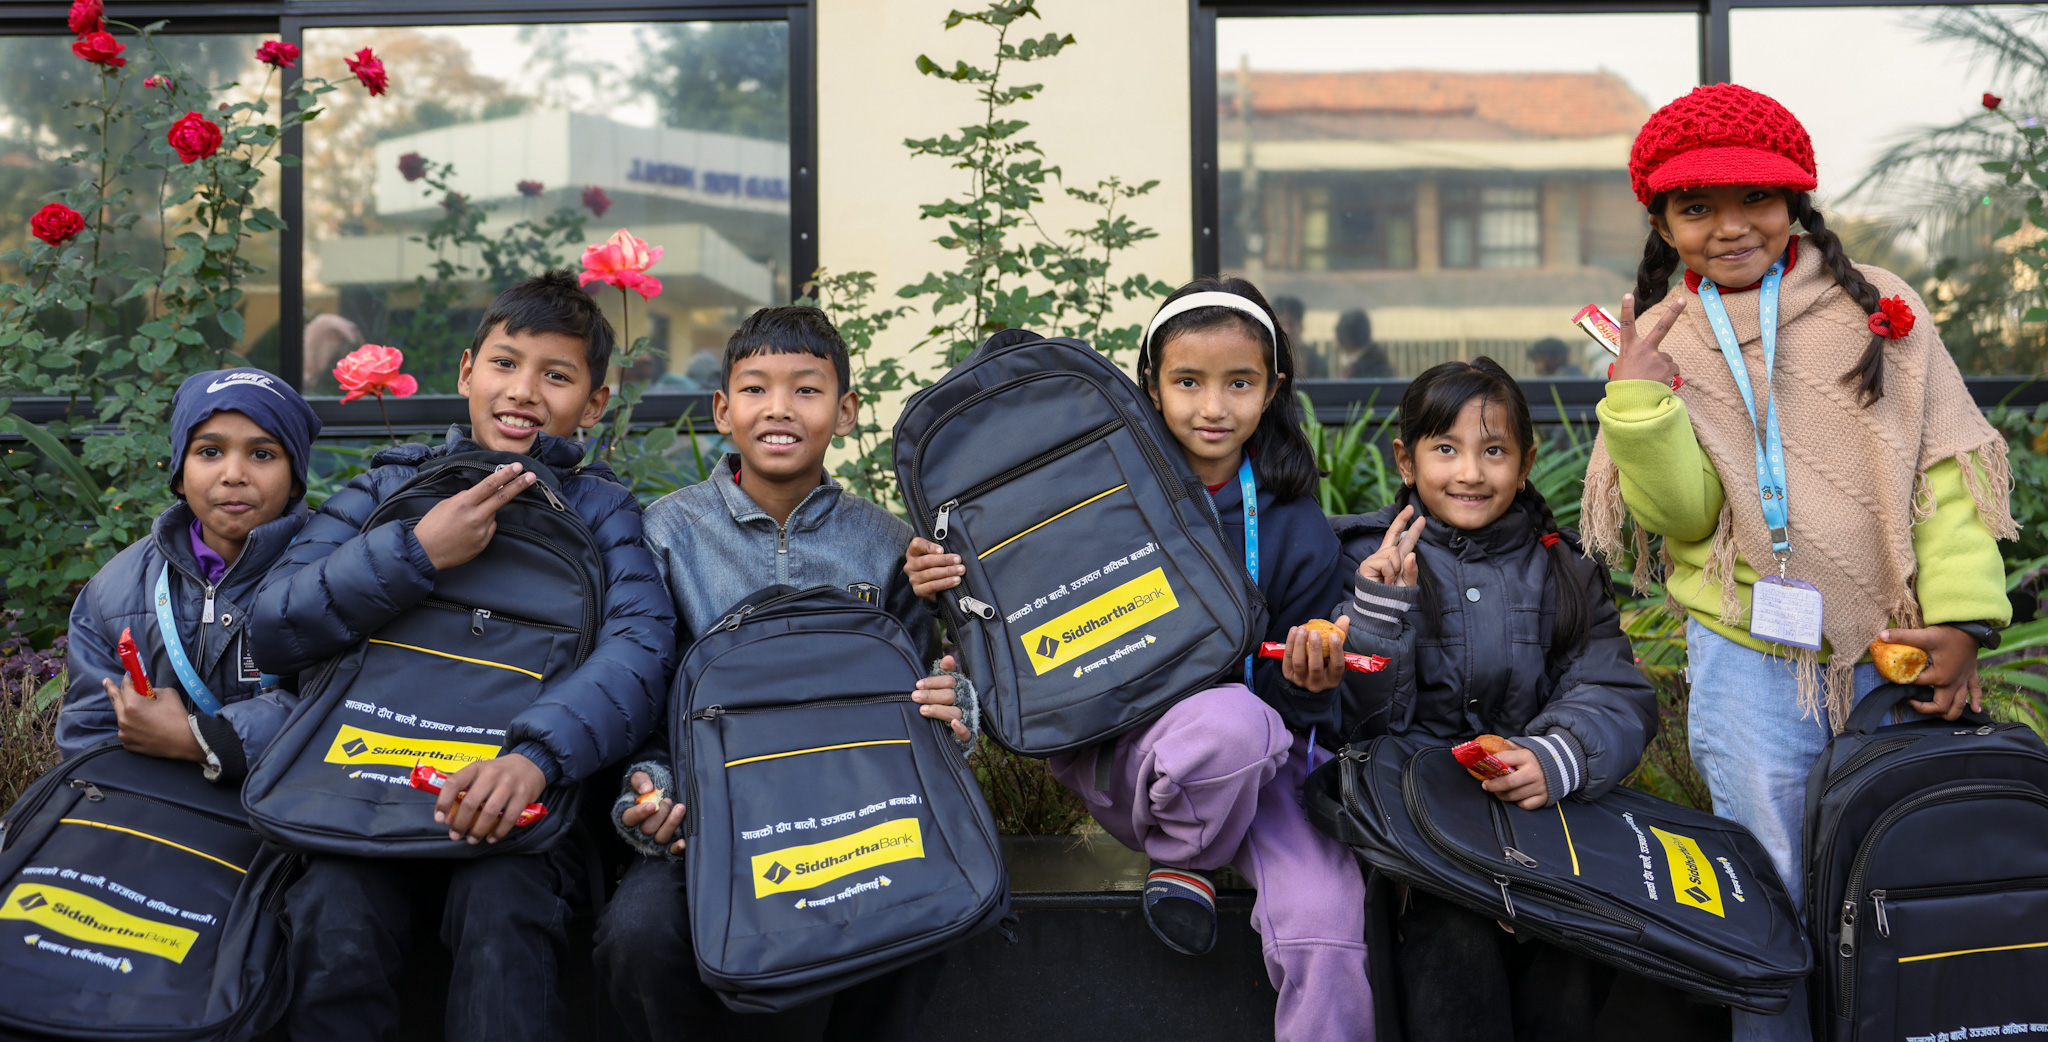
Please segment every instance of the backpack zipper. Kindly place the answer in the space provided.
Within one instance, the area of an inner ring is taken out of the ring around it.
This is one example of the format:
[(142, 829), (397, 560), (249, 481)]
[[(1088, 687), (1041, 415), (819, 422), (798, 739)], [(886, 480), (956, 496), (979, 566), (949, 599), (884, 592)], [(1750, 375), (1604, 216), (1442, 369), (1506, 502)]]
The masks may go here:
[[(893, 695), (862, 696), (794, 703), (785, 703), (729, 709), (717, 704), (690, 713), (687, 719), (715, 723), (720, 717), (826, 706), (844, 706), (913, 701), (909, 694)], [(696, 771), (692, 768), (684, 772), (684, 788), (691, 808), (697, 807)], [(687, 838), (696, 836), (698, 815), (686, 810), (683, 826), (683, 835)], [(949, 734), (944, 740), (951, 741)]]
[(1128, 427), (1123, 419), (1109, 421), (1078, 437), (1035, 456), (973, 486), (954, 497), (940, 507), (933, 529), (935, 538), (942, 539), (946, 519), (951, 511), (964, 502), (969, 502), (1025, 474), (1043, 467), (1105, 438), (1116, 430)]
[(1886, 908), (1886, 900), (1907, 900), (1999, 892), (2020, 889), (2048, 889), (2048, 876), (2033, 876), (1966, 884), (1917, 887), (1894, 891), (1884, 889), (1870, 890), (1869, 895), (1873, 905), (1876, 923), (1880, 936), (1891, 937)]

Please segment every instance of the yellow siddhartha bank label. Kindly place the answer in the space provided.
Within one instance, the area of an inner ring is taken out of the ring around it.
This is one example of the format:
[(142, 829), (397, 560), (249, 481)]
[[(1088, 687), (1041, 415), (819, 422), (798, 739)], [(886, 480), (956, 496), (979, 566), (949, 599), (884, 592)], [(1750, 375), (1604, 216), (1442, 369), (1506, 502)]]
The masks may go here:
[(1676, 901), (1680, 904), (1698, 908), (1711, 914), (1725, 918), (1718, 878), (1712, 864), (1695, 841), (1687, 837), (1667, 832), (1652, 826), (1651, 831), (1665, 848)]
[(924, 857), (919, 819), (912, 817), (887, 821), (846, 837), (759, 854), (750, 859), (756, 899), (782, 892), (808, 889), (871, 867)]
[(386, 765), (410, 768), (423, 762), (446, 773), (452, 773), (475, 761), (492, 759), (500, 755), (500, 746), (491, 744), (408, 738), (383, 734), (343, 724), (324, 757), (325, 762), (349, 765)]
[(1161, 568), (1155, 568), (1082, 604), (1024, 634), (1019, 639), (1036, 674), (1040, 676), (1178, 608), (1178, 602)]
[(197, 939), (198, 931), (130, 914), (85, 894), (42, 883), (20, 883), (9, 893), (0, 907), (0, 919), (24, 920), (78, 941), (127, 949), (181, 963)]

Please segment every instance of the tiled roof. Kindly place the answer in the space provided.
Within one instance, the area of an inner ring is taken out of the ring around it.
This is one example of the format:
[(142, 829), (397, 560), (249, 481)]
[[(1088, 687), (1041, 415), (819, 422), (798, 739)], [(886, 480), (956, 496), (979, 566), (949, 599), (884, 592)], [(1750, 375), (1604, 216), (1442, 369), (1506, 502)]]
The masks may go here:
[[(1514, 137), (1585, 137), (1635, 133), (1651, 113), (1649, 107), (1618, 75), (1607, 71), (1588, 73), (1524, 72), (1479, 73), (1419, 70), (1320, 72), (1251, 71), (1254, 116), (1323, 115), (1373, 116), (1425, 120), (1477, 120)], [(1220, 74), (1220, 102), (1225, 118), (1236, 112), (1237, 73), (1225, 71)]]

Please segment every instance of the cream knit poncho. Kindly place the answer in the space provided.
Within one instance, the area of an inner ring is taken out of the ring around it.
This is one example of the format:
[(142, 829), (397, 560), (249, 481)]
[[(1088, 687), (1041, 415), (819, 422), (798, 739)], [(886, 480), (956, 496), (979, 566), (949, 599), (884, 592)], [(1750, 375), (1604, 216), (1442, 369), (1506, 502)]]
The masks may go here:
[[(1902, 294), (1919, 320), (1909, 335), (1885, 345), (1884, 397), (1866, 409), (1841, 377), (1860, 357), (1870, 338), (1866, 314), (1835, 282), (1818, 248), (1808, 241), (1781, 285), (1775, 382), (1763, 372), (1757, 292), (1725, 293), (1723, 301), (1742, 348), (1760, 414), (1768, 385), (1774, 387), (1786, 460), (1791, 551), (1787, 576), (1817, 585), (1823, 596), (1823, 632), (1832, 654), (1824, 669), (1816, 652), (1773, 644), (1798, 664), (1800, 708), (1816, 716), (1824, 702), (1832, 728), (1839, 732), (1853, 703), (1853, 666), (1881, 628), (1920, 624), (1912, 528), (1935, 508), (1925, 471), (1940, 460), (1957, 459), (1982, 522), (1999, 539), (2017, 536), (2009, 505), (2011, 475), (2004, 440), (1979, 412), (1918, 295), (1900, 279), (1882, 268), (1856, 267), (1885, 298)], [(1722, 624), (1746, 627), (1734, 577), (1737, 557), (1766, 573), (1774, 560), (1755, 485), (1755, 444), (1751, 420), (1698, 300), (1693, 299), (1661, 345), (1686, 377), (1678, 395), (1687, 407), (1693, 431), (1721, 478), (1727, 493), (1702, 579), (1720, 588)], [(1627, 539), (1618, 468), (1597, 438), (1585, 485), (1582, 520), (1587, 546), (1615, 565), (1632, 558), (1639, 590), (1651, 577), (1646, 535), (1639, 527)], [(1688, 291), (1682, 286), (1638, 319), (1638, 328), (1649, 329)]]

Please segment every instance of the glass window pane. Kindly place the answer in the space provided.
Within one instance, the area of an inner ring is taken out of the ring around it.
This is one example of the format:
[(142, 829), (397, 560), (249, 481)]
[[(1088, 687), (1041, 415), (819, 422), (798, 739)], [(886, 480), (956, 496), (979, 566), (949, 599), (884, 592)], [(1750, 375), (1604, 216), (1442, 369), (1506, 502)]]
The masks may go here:
[[(159, 210), (165, 165), (178, 165), (177, 158), (151, 152), (139, 122), (163, 116), (172, 102), (191, 109), (256, 99), (270, 71), (253, 57), (264, 37), (255, 35), (160, 35), (154, 38), (157, 55), (124, 31), (125, 101), (136, 107), (109, 129), (116, 148), (126, 150), (132, 164), (127, 176), (110, 176), (108, 193), (118, 200), (105, 214), (109, 232), (100, 247), (104, 259), (124, 254), (144, 270), (161, 271), (165, 263), (165, 241), (186, 230), (194, 212), (190, 204)], [(98, 168), (60, 162), (60, 158), (94, 147), (98, 132), (76, 126), (90, 113), (71, 104), (98, 97), (104, 86), (98, 68), (73, 55), (70, 36), (0, 37), (0, 252), (30, 246), (30, 217), (62, 191), (93, 180)], [(233, 342), (209, 323), (199, 330), (213, 348), (242, 354), (256, 365), (274, 369), (278, 361), (278, 232), (255, 233), (244, 241), (240, 255), (257, 265), (243, 289), (244, 339)], [(154, 300), (147, 294), (113, 305), (133, 284), (123, 278), (102, 278), (97, 288), (94, 329), (111, 335), (131, 334), (153, 314)], [(186, 82), (174, 98), (141, 83), (162, 61), (181, 71)], [(54, 308), (42, 316), (42, 331), (55, 339), (74, 330), (83, 313)], [(277, 210), (277, 177), (264, 177), (252, 205)], [(16, 263), (0, 261), (0, 282), (18, 282), (24, 274)], [(266, 94), (274, 120), (282, 90), (273, 79)], [(227, 87), (209, 95), (204, 88)]]
[[(1605, 355), (1569, 321), (1588, 302), (1615, 307), (1632, 280), (1648, 229), (1625, 173), (1629, 143), (1648, 113), (1697, 84), (1697, 17), (1680, 14), (1247, 17), (1218, 19), (1221, 257), (1224, 270), (1245, 273), (1271, 298), (1299, 301), (1305, 377), (1412, 376), (1441, 361), (1488, 353), (1517, 375), (1580, 375), (1605, 365)], [(1529, 349), (1548, 337), (1564, 342), (1567, 370), (1541, 373)]]
[[(1733, 79), (1779, 100), (1804, 123), (1815, 146), (1819, 185), (1815, 200), (1856, 260), (1890, 269), (1920, 289), (1960, 367), (1968, 375), (2039, 375), (2048, 364), (2048, 324), (2018, 320), (2034, 300), (2032, 272), (2023, 272), (2009, 249), (2032, 232), (1995, 242), (1992, 237), (2006, 217), (2023, 215), (2030, 185), (2010, 190), (1976, 164), (2009, 157), (2021, 147), (2017, 129), (1985, 113), (1980, 100), (1986, 90), (2006, 97), (2001, 111), (2030, 122), (2048, 107), (2048, 68), (2040, 60), (2040, 42), (2048, 36), (2048, 14), (2038, 7), (1974, 6), (1949, 8), (1735, 9), (1730, 18)], [(1994, 39), (2012, 40), (2032, 60), (2001, 68)], [(1827, 40), (1827, 46), (1802, 48), (1799, 62), (1783, 61), (1783, 40)], [(1979, 129), (1944, 135), (1969, 119)]]
[(392, 86), (381, 98), (344, 90), (306, 131), (306, 370), (309, 393), (336, 394), (331, 368), (340, 355), (365, 341), (401, 348), (425, 392), (453, 392), (459, 358), (494, 293), (550, 265), (580, 271), (582, 250), (622, 228), (665, 252), (649, 269), (664, 289), (649, 303), (594, 281), (590, 288), (624, 337), (650, 336), (658, 353), (634, 370), (654, 391), (706, 389), (716, 382), (716, 353), (744, 312), (791, 297), (789, 247), (788, 56), (786, 22), (746, 22), (308, 29), (303, 38), (315, 69), (341, 68), (344, 57), (368, 46), (386, 63)]

